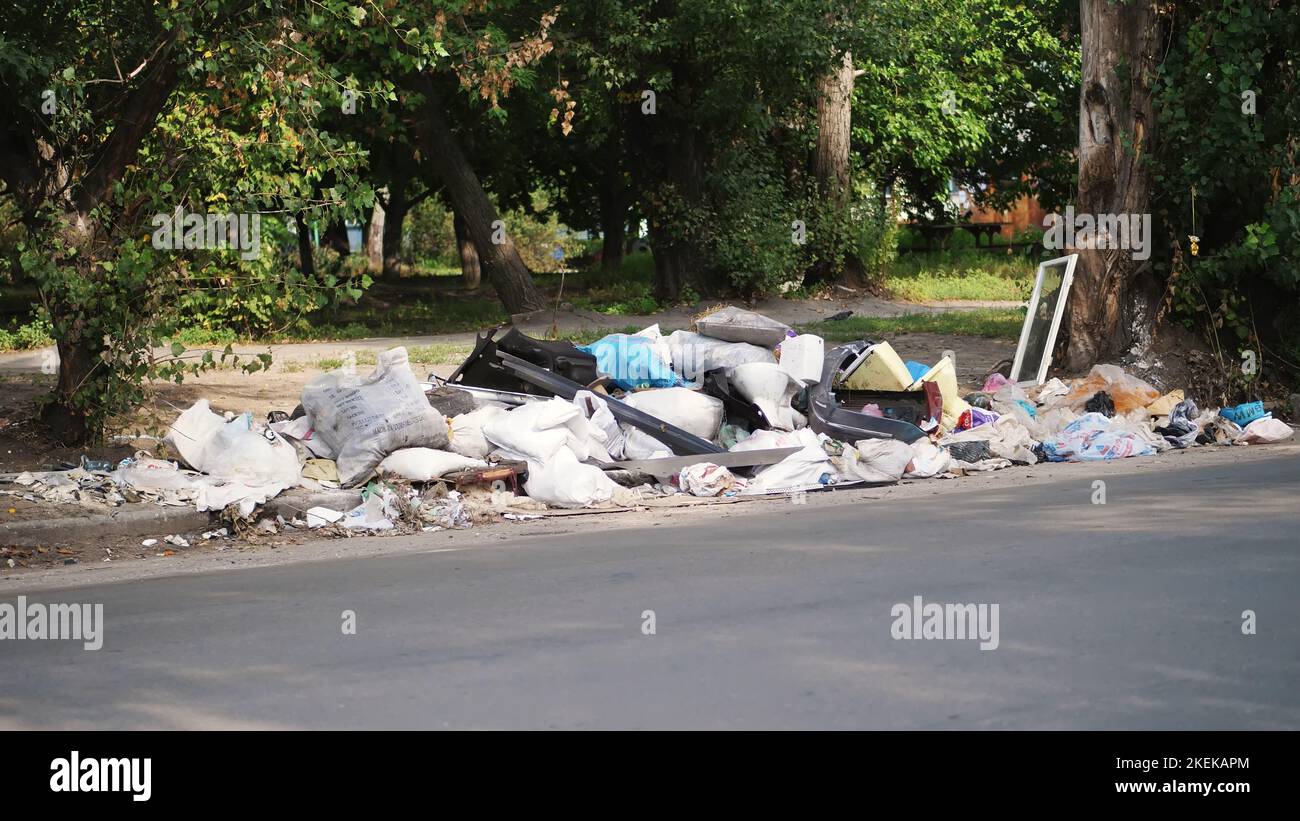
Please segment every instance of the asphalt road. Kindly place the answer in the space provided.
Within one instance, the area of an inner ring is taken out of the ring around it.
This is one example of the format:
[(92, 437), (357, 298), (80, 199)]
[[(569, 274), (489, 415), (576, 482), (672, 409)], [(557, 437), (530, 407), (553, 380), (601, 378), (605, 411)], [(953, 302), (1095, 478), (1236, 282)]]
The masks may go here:
[[(67, 641), (0, 641), (0, 727), (683, 728), (1299, 728), (1300, 724), (1300, 458), (1282, 458), (1125, 475), (1086, 468), (1069, 480), (892, 502), (803, 507), (785, 500), (754, 504), (752, 515), (635, 530), (608, 529), (495, 542), (480, 547), (152, 579), (31, 594), (31, 601), (100, 602), (105, 612), (105, 645), (93, 653)], [(978, 640), (895, 640), (891, 608), (916, 596), (925, 602), (998, 604), (998, 648), (981, 651)], [(1106, 505), (1093, 504), (1095, 477), (1106, 476)], [(342, 634), (344, 610), (356, 611), (356, 635)], [(1255, 635), (1242, 634), (1244, 610), (1255, 612)], [(646, 610), (654, 610), (655, 633), (642, 633)]]

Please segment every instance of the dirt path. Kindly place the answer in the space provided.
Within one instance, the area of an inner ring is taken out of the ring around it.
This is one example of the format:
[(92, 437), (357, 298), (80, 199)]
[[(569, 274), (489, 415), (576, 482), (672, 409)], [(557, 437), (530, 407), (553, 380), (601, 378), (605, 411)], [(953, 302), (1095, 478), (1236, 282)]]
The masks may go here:
[[(976, 302), (914, 303), (889, 300), (853, 293), (840, 298), (795, 300), (776, 297), (759, 301), (751, 309), (787, 324), (796, 325), (821, 320), (844, 311), (852, 311), (856, 317), (891, 317), (919, 313), (939, 313), (980, 308), (1002, 308), (1018, 306), (1016, 302)], [(300, 363), (308, 366), (321, 360), (339, 359), (348, 351), (379, 351), (398, 345), (441, 348), (466, 346), (474, 343), (474, 332), (396, 337), (379, 337), (354, 340), (275, 344), (244, 343), (235, 346), (236, 353), (252, 355), (269, 351), (278, 364)], [(586, 310), (544, 311), (517, 318), (516, 326), (529, 335), (543, 336), (554, 330), (568, 333), (584, 331), (617, 331), (632, 326), (639, 328), (658, 323), (665, 332), (689, 327), (695, 315), (716, 303), (710, 302), (693, 307), (680, 307), (649, 316), (608, 315)], [(52, 348), (0, 353), (0, 374), (28, 373), (41, 374), (43, 363), (48, 370)], [(159, 347), (157, 354), (164, 357), (168, 351)], [(221, 347), (211, 349), (220, 354)]]

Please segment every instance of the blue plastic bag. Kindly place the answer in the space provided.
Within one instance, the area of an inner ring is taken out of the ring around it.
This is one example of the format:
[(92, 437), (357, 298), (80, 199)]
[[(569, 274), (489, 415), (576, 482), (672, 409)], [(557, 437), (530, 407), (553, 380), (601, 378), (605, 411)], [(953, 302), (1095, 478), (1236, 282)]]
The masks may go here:
[(1239, 426), (1244, 427), (1251, 422), (1266, 415), (1262, 402), (1254, 401), (1227, 408), (1220, 409), (1220, 415)]
[(595, 356), (597, 369), (603, 375), (609, 376), (613, 384), (626, 390), (653, 387), (678, 387), (686, 384), (673, 370), (671, 364), (663, 360), (657, 355), (652, 341), (646, 337), (623, 334), (611, 334), (589, 345), (578, 348)]

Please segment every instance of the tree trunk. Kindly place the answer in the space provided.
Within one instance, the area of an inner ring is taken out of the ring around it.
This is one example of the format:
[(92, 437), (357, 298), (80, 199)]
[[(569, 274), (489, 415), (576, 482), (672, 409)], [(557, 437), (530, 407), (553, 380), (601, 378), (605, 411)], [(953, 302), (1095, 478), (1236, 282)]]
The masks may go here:
[(642, 217), (635, 203), (630, 207), (630, 214), (627, 223), (627, 229), (625, 246), (624, 251), (625, 256), (633, 254), (636, 248), (637, 241), (640, 239)]
[(383, 268), (383, 239), (385, 223), (385, 210), (377, 197), (372, 209), (372, 213), (365, 239), (368, 270), (375, 274), (382, 274)]
[(463, 218), (467, 233), (478, 251), (481, 268), (493, 286), (507, 312), (512, 315), (542, 309), (545, 303), (498, 214), (449, 129), (441, 104), (431, 91), (427, 89), (423, 115), (418, 124), (419, 136), (424, 160), (430, 165), (444, 186), (445, 193), (455, 214)]
[(349, 255), (351, 250), (347, 226), (343, 220), (337, 219), (328, 224), (324, 233), (321, 238), (321, 246), (333, 250), (342, 257)]
[(813, 159), (813, 172), (820, 194), (841, 203), (846, 202), (851, 192), (850, 163), (851, 114), (854, 72), (851, 54), (846, 52), (836, 70), (822, 77), (818, 84), (817, 120), (818, 126), (817, 141)]
[(601, 269), (606, 272), (616, 272), (621, 266), (624, 254), (624, 246), (627, 209), (623, 201), (622, 192), (606, 184), (602, 184), (600, 194), (600, 221), (602, 234)]
[[(1154, 0), (1115, 3), (1110, 0), (1081, 0), (1081, 39), (1082, 65), (1079, 133), (1079, 169), (1077, 215), (1112, 215), (1125, 218), (1150, 214), (1150, 180), (1148, 158), (1152, 152), (1155, 122), (1151, 85), (1154, 77), (1161, 40), (1162, 21)], [(1080, 248), (1058, 350), (1066, 370), (1079, 371), (1148, 343), (1155, 318), (1156, 289), (1150, 260), (1135, 260), (1133, 250)]]
[(387, 186), (389, 190), (382, 234), (382, 278), (386, 281), (395, 281), (400, 278), (401, 262), (401, 246), (405, 219), (410, 207), (410, 202), (407, 196), (408, 185), (405, 178), (396, 178)]
[(469, 234), (464, 221), (459, 215), (453, 215), (453, 222), (454, 232), (459, 255), (463, 282), (466, 287), (473, 290), (479, 289), (481, 285), (481, 270), (478, 252)]
[(88, 416), (86, 404), (73, 399), (81, 387), (104, 381), (94, 377), (95, 367), (100, 364), (99, 356), (103, 345), (97, 346), (75, 334), (56, 342), (60, 360), (57, 380), (52, 396), (54, 400), (43, 408), (42, 421), (47, 425), (55, 439), (66, 446), (73, 447), (84, 445), (96, 438), (97, 433)]
[(314, 254), (309, 227), (302, 212), (298, 212), (294, 215), (300, 264), (300, 269), (305, 278), (311, 279), (315, 278)]
[[(673, 218), (665, 221), (661, 215), (654, 215), (651, 224), (652, 246), (655, 272), (653, 291), (656, 298), (666, 301), (678, 300), (683, 288), (689, 285), (706, 291), (710, 290), (705, 267), (705, 256), (693, 228), (684, 220)], [(686, 203), (693, 207), (704, 199), (702, 187), (705, 165), (698, 146), (697, 133), (690, 123), (683, 124), (678, 139), (678, 149), (664, 158), (667, 181)]]

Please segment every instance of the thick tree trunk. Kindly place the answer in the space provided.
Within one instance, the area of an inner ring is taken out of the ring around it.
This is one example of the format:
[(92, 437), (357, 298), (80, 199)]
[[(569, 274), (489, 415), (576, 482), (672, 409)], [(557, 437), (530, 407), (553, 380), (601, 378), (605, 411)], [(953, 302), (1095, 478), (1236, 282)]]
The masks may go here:
[(367, 259), (367, 267), (373, 274), (382, 274), (383, 268), (383, 238), (385, 222), (385, 211), (378, 197), (373, 205), (371, 217), (365, 237), (365, 244)]
[(846, 202), (851, 191), (850, 164), (851, 115), (854, 73), (851, 54), (846, 52), (836, 70), (822, 77), (818, 84), (817, 122), (819, 127), (813, 161), (813, 173), (821, 194), (838, 202)]
[(52, 393), (54, 401), (44, 407), (41, 418), (56, 440), (69, 447), (74, 447), (86, 444), (96, 437), (97, 432), (93, 427), (87, 413), (87, 404), (73, 400), (79, 390), (103, 379), (96, 379), (94, 373), (96, 366), (101, 364), (99, 354), (104, 349), (77, 335), (56, 342), (60, 361), (56, 385)]
[(297, 244), (301, 271), (305, 278), (311, 279), (315, 277), (314, 254), (310, 229), (301, 211), (294, 215), (295, 223)]
[(410, 207), (410, 202), (407, 196), (408, 185), (404, 177), (393, 180), (388, 186), (389, 190), (382, 234), (382, 278), (386, 281), (395, 281), (400, 278), (401, 262), (401, 250), (404, 222)]
[(461, 267), (463, 284), (470, 289), (477, 290), (481, 285), (481, 268), (478, 252), (469, 234), (464, 220), (458, 215), (453, 215), (453, 226)]
[(493, 286), (507, 312), (512, 315), (544, 308), (544, 301), (509, 234), (448, 127), (441, 104), (431, 93), (427, 93), (422, 117), (418, 125), (423, 158), (432, 168), (442, 184), (453, 211), (464, 220), (466, 230), (478, 251), (481, 268)]
[(606, 272), (616, 272), (621, 266), (624, 254), (624, 244), (627, 209), (623, 201), (622, 192), (610, 185), (602, 184), (600, 195), (600, 205), (602, 240), (601, 269)]
[[(1126, 219), (1150, 214), (1150, 180), (1148, 158), (1152, 151), (1155, 124), (1151, 89), (1159, 53), (1162, 25), (1157, 3), (1151, 0), (1116, 3), (1109, 0), (1081, 0), (1081, 37), (1082, 65), (1079, 133), (1079, 170), (1077, 215), (1114, 215)], [(1068, 371), (1083, 371), (1095, 363), (1147, 345), (1155, 318), (1156, 291), (1150, 260), (1134, 260), (1134, 250), (1080, 248), (1058, 350)]]

